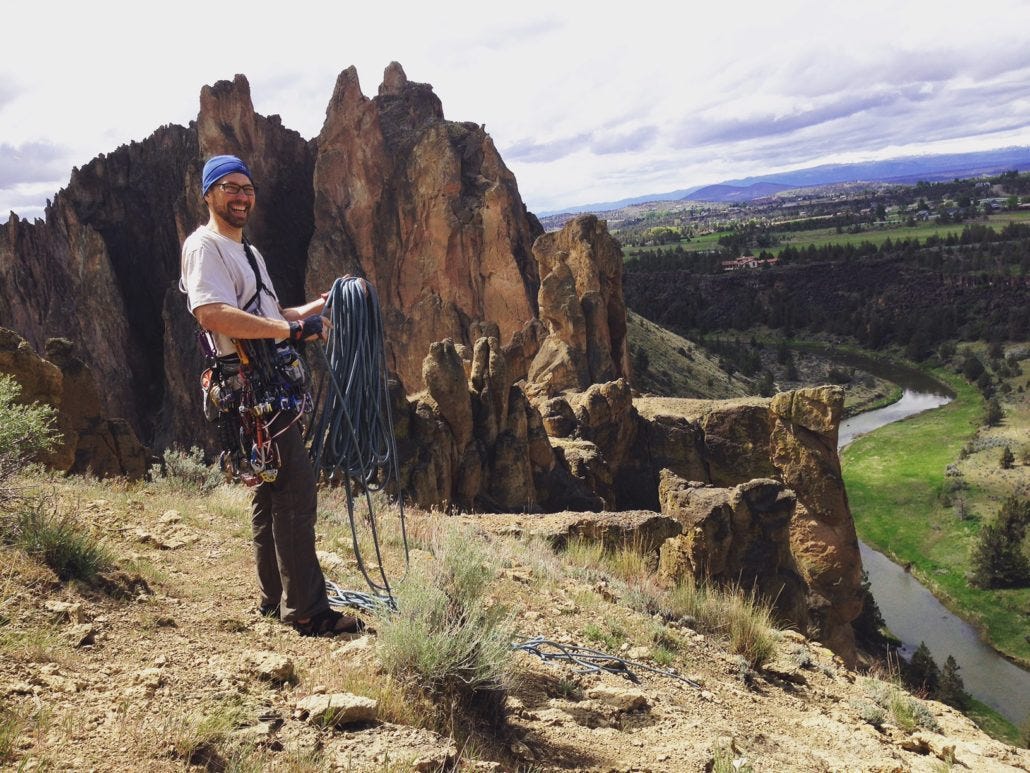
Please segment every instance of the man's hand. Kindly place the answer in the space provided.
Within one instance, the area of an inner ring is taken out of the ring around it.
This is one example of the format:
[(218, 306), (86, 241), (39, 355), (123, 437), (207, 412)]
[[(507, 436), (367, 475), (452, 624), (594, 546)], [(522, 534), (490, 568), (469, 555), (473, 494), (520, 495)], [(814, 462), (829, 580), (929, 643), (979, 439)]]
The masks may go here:
[(309, 340), (313, 338), (318, 338), (325, 339), (331, 326), (331, 321), (327, 318), (317, 314), (307, 317), (301, 321), (294, 321), (290, 323), (290, 340), (294, 341)]

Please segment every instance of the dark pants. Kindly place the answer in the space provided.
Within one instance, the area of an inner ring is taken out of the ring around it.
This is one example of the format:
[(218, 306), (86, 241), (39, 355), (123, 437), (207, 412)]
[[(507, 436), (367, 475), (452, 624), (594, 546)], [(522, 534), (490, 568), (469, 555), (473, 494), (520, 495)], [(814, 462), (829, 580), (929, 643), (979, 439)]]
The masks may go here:
[[(317, 495), (315, 475), (303, 443), (299, 426), (295, 424), (274, 440), (278, 448), (280, 464), (276, 481), (261, 483), (255, 490), (252, 506), (252, 524), (257, 573), (263, 604), (280, 604), (282, 620), (288, 622), (308, 618), (328, 608), (325, 581), (315, 551), (315, 524), (317, 512)], [(273, 435), (294, 418), (294, 413), (282, 413), (270, 426)]]

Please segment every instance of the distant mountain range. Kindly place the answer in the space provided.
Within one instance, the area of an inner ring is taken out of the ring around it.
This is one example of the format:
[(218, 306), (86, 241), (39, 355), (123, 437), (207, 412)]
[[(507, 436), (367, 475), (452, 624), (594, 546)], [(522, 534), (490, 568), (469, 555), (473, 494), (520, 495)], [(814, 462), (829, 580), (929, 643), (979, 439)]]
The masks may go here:
[(854, 182), (884, 182), (901, 183), (932, 182), (996, 174), (1009, 170), (1030, 171), (1030, 147), (1009, 147), (989, 151), (900, 157), (892, 159), (848, 164), (829, 164), (772, 174), (725, 181), (717, 184), (682, 189), (665, 193), (650, 194), (608, 202), (580, 205), (559, 210), (538, 213), (541, 217), (562, 213), (601, 212), (653, 201), (689, 200), (693, 201), (730, 202), (748, 201), (792, 188)]

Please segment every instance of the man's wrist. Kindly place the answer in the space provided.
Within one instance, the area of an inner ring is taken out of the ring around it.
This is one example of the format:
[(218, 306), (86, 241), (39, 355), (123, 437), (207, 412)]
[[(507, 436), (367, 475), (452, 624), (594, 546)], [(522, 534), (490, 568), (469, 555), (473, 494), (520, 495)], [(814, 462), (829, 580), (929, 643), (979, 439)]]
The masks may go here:
[(301, 321), (290, 321), (288, 324), (288, 339), (292, 341), (299, 341), (302, 335), (303, 325)]

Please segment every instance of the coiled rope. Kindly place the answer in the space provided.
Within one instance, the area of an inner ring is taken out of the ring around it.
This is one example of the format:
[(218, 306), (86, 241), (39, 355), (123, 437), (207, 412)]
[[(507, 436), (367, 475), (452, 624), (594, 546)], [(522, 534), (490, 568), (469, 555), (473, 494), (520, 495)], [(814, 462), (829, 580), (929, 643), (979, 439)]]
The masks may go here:
[[(354, 277), (336, 278), (328, 295), (324, 312), (332, 323), (325, 348), (318, 346), (327, 374), (315, 396), (316, 415), (307, 433), (314, 467), (330, 481), (344, 485), (355, 558), (372, 594), (345, 590), (330, 580), (325, 581), (330, 604), (351, 607), (370, 613), (397, 612), (397, 606), (385, 572), (371, 494), (400, 479), (388, 388), (385, 352), (385, 334), (377, 293), (372, 285)], [(512, 650), (529, 652), (547, 662), (564, 660), (579, 666), (581, 674), (603, 672), (621, 675), (635, 683), (640, 683), (633, 669), (642, 670), (681, 681), (698, 690), (701, 685), (670, 670), (656, 668), (584, 647), (536, 637), (511, 643)], [(358, 542), (354, 500), (355, 491), (363, 495), (379, 571), (379, 580), (371, 579)], [(406, 575), (410, 563), (401, 490), (397, 486)]]
[[(342, 485), (345, 490), (354, 553), (359, 569), (374, 595), (344, 591), (328, 580), (326, 585), (331, 604), (371, 610), (384, 605), (394, 609), (396, 605), (385, 570), (371, 494), (396, 482), (406, 575), (409, 555), (396, 447), (389, 396), (385, 349), (385, 334), (378, 296), (373, 286), (361, 279), (349, 276), (336, 279), (328, 293), (324, 313), (331, 323), (325, 347), (316, 346), (321, 355), (326, 374), (315, 395), (316, 415), (308, 430), (309, 454), (316, 471), (332, 483)], [(365, 521), (370, 529), (378, 572), (376, 580), (371, 577), (360, 548), (355, 513), (355, 495), (361, 496), (365, 504)]]

